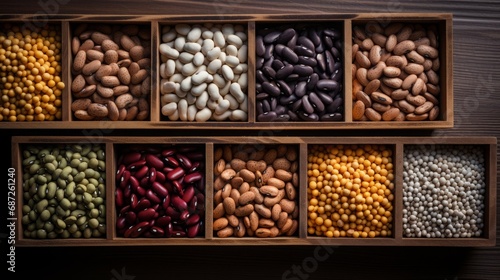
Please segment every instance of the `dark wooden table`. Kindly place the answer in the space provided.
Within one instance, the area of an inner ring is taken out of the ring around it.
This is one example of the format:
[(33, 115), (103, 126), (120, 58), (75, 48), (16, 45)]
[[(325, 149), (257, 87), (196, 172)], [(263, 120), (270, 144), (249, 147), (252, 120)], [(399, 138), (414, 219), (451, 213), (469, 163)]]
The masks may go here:
[[(497, 247), (480, 248), (412, 247), (318, 247), (311, 246), (276, 247), (272, 246), (256, 247), (185, 247), (104, 247), (16, 248), (16, 273), (1, 279), (16, 279), (23, 275), (36, 276), (40, 279), (202, 279), (472, 279), (500, 279), (500, 233), (497, 226)], [(375, 12), (380, 13), (407, 12), (440, 12), (453, 13), (454, 81), (455, 125), (453, 129), (426, 131), (327, 131), (319, 133), (326, 136), (353, 135), (409, 136), (428, 135), (441, 137), (452, 136), (491, 136), (500, 137), (500, 96), (498, 92), (500, 76), (500, 4), (495, 1), (433, 1), (429, 0), (347, 1), (242, 1), (214, 0), (202, 1), (145, 1), (131, 0), (111, 1), (41, 0), (5, 1), (0, 2), (0, 14), (68, 14), (202, 14), (223, 16), (224, 14), (313, 13)], [(90, 131), (47, 131), (3, 130), (1, 138), (9, 141), (12, 135), (53, 135), (59, 133), (82, 136)], [(113, 135), (165, 135), (163, 131), (132, 131), (116, 130)], [(175, 135), (188, 135), (192, 133), (210, 135), (210, 131), (171, 131)], [(259, 132), (223, 131), (219, 133), (230, 135), (247, 134), (251, 137)], [(277, 132), (273, 135), (304, 135), (312, 132), (295, 131)], [(10, 154), (2, 161), (2, 166), (8, 165)], [(10, 153), (9, 146), (5, 146), (5, 153)], [(7, 255), (2, 247), (2, 259)], [(500, 214), (496, 224), (500, 224)], [(497, 201), (497, 213), (500, 205)]]

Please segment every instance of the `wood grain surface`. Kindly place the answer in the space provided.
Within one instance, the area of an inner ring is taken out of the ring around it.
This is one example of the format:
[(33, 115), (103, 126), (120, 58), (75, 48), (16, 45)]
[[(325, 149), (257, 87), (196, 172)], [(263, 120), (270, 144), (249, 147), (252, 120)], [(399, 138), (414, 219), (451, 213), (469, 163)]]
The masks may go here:
[[(168, 246), (154, 247), (112, 247), (16, 248), (16, 274), (7, 274), (7, 279), (17, 279), (22, 275), (35, 276), (39, 279), (215, 279), (500, 279), (500, 234), (497, 226), (497, 246), (488, 248), (408, 247), (333, 247), (311, 246), (277, 247), (270, 246), (228, 247)], [(115, 0), (111, 1), (41, 0), (8, 1), (2, 0), (0, 4), (0, 15), (11, 14), (38, 14), (42, 19), (47, 14), (97, 14), (184, 15), (203, 14), (222, 17), (226, 14), (333, 13), (349, 13), (440, 12), (453, 13), (453, 64), (455, 117), (453, 129), (434, 130), (366, 131), (217, 131), (217, 135), (278, 136), (298, 135), (347, 136), (413, 136), (430, 135), (438, 137), (454, 136), (491, 136), (500, 137), (500, 95), (498, 91), (500, 84), (500, 57), (498, 53), (500, 42), (500, 6), (498, 1), (402, 1), (398, 0), (376, 1), (320, 1), (316, 0), (300, 1), (230, 1), (226, 0), (188, 1), (159, 1)], [(212, 135), (212, 131), (141, 130), (107, 129), (64, 130), (60, 131), (1, 130), (2, 143), (17, 135), (50, 135), (59, 134), (81, 136), (103, 136), (138, 135), (142, 136), (169, 135), (185, 136)], [(2, 166), (7, 168), (10, 155), (9, 145), (5, 145)], [(2, 258), (6, 257), (5, 239), (2, 239)], [(497, 201), (497, 214), (500, 205)]]

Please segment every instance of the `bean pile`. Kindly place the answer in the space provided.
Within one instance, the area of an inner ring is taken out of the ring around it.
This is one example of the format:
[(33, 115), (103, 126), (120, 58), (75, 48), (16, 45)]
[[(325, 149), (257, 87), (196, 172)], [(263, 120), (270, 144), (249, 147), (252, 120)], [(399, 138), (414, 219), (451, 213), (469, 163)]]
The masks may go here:
[(299, 182), (298, 173), (298, 153), (296, 147), (283, 145), (260, 147), (248, 145), (216, 147), (214, 158), (215, 162), (214, 171), (214, 191), (213, 230), (219, 238), (232, 237), (256, 236), (261, 238), (281, 236), (293, 236), (298, 228), (299, 207), (298, 202), (298, 188)]
[(392, 235), (392, 222), (394, 179), (391, 149), (382, 145), (312, 145), (309, 152), (307, 169), (308, 175), (308, 235), (332, 237), (386, 237)]
[(338, 121), (343, 119), (343, 50), (341, 33), (336, 29), (330, 27), (306, 25), (298, 27), (284, 26), (260, 29), (257, 33), (256, 40), (256, 98), (257, 120), (262, 122), (285, 121)]
[(248, 82), (247, 73), (248, 69), (247, 60), (248, 52), (246, 31), (244, 25), (234, 24), (216, 24), (207, 23), (194, 25), (178, 24), (174, 26), (163, 26), (162, 31), (162, 42), (159, 47), (161, 62), (160, 70), (161, 82), (161, 113), (172, 121), (178, 120), (203, 122), (211, 120), (218, 121), (246, 121), (248, 108), (247, 88)]
[(418, 146), (407, 146), (404, 151), (403, 192), (403, 231), (405, 237), (450, 238), (480, 237), (483, 231), (484, 223), (485, 194), (486, 190), (484, 152), (482, 147), (462, 145), (437, 145), (431, 149)]
[(49, 25), (42, 29), (35, 31), (24, 29), (17, 25), (5, 24), (0, 31), (0, 90), (1, 94), (0, 121), (50, 121), (62, 119), (61, 102), (62, 90), (66, 87), (61, 78), (61, 41), (60, 28)]
[(22, 216), (23, 232), (25, 238), (79, 238), (104, 237), (106, 233), (105, 155), (104, 148), (100, 145), (69, 145), (62, 145), (26, 146), (23, 150), (23, 201)]
[(149, 116), (149, 103), (151, 87), (150, 69), (151, 65), (151, 39), (150, 28), (134, 25), (80, 24), (75, 27), (71, 44), (71, 48), (73, 56), (72, 73), (73, 80), (71, 87), (73, 99), (71, 109), (76, 120), (104, 120), (119, 121), (146, 120)]
[(439, 102), (440, 88), (439, 73), (440, 67), (438, 31), (435, 25), (392, 23), (384, 28), (377, 23), (370, 22), (369, 24), (354, 26), (353, 31), (352, 63), (353, 89), (353, 121), (413, 121), (436, 120), (439, 116)]
[(117, 235), (127, 238), (148, 237), (196, 237), (204, 232), (205, 200), (204, 152), (201, 147), (194, 145), (175, 145), (161, 148), (149, 147), (127, 147), (127, 152), (121, 155), (118, 161), (118, 169), (116, 175), (115, 204), (118, 215), (116, 224)]

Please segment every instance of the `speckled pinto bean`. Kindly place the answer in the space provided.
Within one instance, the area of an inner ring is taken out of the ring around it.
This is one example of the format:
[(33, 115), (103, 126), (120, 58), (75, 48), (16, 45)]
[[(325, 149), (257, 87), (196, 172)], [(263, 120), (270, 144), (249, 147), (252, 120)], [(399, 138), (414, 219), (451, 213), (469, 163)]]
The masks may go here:
[(59, 238), (102, 238), (106, 236), (106, 179), (105, 150), (103, 146), (98, 144), (65, 144), (41, 145), (29, 145), (22, 148), (23, 187), (22, 224), (24, 238), (50, 239)]
[(152, 238), (187, 237), (193, 238), (204, 234), (205, 200), (204, 149), (197, 145), (173, 145), (171, 146), (134, 146), (124, 149), (118, 160), (118, 167), (116, 173), (115, 204), (117, 213), (116, 227), (118, 236), (129, 238), (143, 237)]
[(339, 28), (332, 26), (310, 25), (298, 26), (285, 25), (281, 26), (265, 27), (257, 29), (256, 44), (256, 99), (257, 121), (262, 122), (311, 121), (339, 121), (343, 119), (344, 110), (343, 105), (343, 73), (342, 36)]
[(248, 80), (247, 76), (248, 68), (247, 60), (248, 56), (247, 36), (245, 27), (240, 24), (218, 24), (206, 23), (189, 25), (185, 24), (167, 25), (162, 27), (161, 41), (159, 48), (161, 63), (159, 71), (160, 77), (161, 102), (160, 103), (162, 115), (172, 121), (204, 122), (209, 121), (246, 121), (248, 108), (247, 92)]
[(150, 42), (151, 36), (149, 28), (145, 26), (135, 25), (123, 25), (91, 24), (83, 23), (75, 26), (71, 45), (73, 58), (71, 71), (72, 77), (71, 91), (73, 98), (71, 108), (76, 120), (144, 121), (149, 117), (149, 105), (151, 86), (150, 70), (151, 66)]
[(298, 199), (298, 148), (290, 145), (266, 145), (265, 147), (256, 145), (231, 145), (223, 147), (216, 147), (214, 157), (214, 234), (219, 238), (234, 237), (257, 237), (261, 238), (281, 236), (295, 236), (298, 226), (298, 216), (299, 212)]
[[(440, 97), (440, 83), (438, 74), (440, 67), (438, 31), (437, 26), (432, 24), (416, 24), (393, 22), (384, 28), (377, 23), (371, 22), (365, 25), (355, 25), (353, 29), (352, 84), (353, 106), (352, 120), (359, 121), (432, 121), (439, 119), (440, 113), (439, 101)], [(421, 97), (424, 101), (419, 105), (407, 105), (416, 97)], [(412, 106), (418, 106), (418, 110)]]

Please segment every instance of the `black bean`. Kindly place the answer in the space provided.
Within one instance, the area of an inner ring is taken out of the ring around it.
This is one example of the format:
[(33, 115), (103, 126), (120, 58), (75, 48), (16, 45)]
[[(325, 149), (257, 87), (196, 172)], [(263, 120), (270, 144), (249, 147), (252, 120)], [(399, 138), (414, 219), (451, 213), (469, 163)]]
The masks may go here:
[(316, 85), (316, 88), (323, 91), (333, 91), (337, 89), (339, 85), (338, 83), (332, 80), (326, 79), (322, 79), (318, 81)]
[[(260, 93), (256, 95), (256, 99), (259, 100), (263, 100), (269, 97), (269, 94), (265, 92), (260, 92)], [(260, 83), (259, 85), (261, 86)]]
[(271, 80), (275, 79), (276, 73), (274, 69), (270, 66), (263, 66), (262, 68), (262, 72), (265, 76), (266, 77)]
[(281, 105), (277, 105), (275, 109), (273, 110), (279, 115), (287, 114), (285, 113), (288, 111), (287, 108)]
[(325, 49), (324, 45), (320, 42), (320, 43), (315, 49), (316, 53), (322, 53), (326, 50)]
[(275, 111), (277, 106), (278, 106), (278, 102), (277, 98), (272, 97), (270, 101), (271, 101), (270, 104), (271, 110), (274, 111)]
[(326, 58), (324, 54), (323, 53), (319, 53), (316, 55), (317, 65), (321, 72), (325, 72), (326, 70)]
[(284, 106), (290, 105), (298, 99), (295, 95), (292, 95), (288, 96), (281, 96), (279, 100), (279, 103)]
[(263, 106), (263, 104), (260, 100), (258, 103), (257, 101), (256, 111), (257, 109), (257, 114), (259, 115), (264, 113)]
[(269, 81), (267, 77), (264, 74), (262, 70), (256, 70), (256, 77), (258, 81), (258, 82), (263, 83), (263, 82), (267, 82)]
[(299, 75), (294, 73), (292, 74), (291, 74), (284, 80), (287, 82), (293, 82), (298, 80), (299, 79)]
[(284, 67), (285, 66), (283, 62), (282, 61), (278, 59), (275, 59), (273, 60), (271, 65), (274, 70), (277, 71)]
[(340, 61), (341, 60), (341, 56), (339, 51), (336, 47), (332, 47), (331, 46), (330, 51), (335, 59), (336, 61)]
[(282, 80), (278, 80), (277, 82), (276, 80), (276, 85), (280, 88), (281, 92), (282, 93), (289, 96), (293, 94), (293, 90), (292, 89), (286, 82)]
[(304, 96), (306, 94), (307, 90), (306, 91), (307, 82), (303, 81), (298, 83), (297, 83), (294, 90), (294, 94), (298, 97), (300, 98)]
[(288, 114), (291, 121), (298, 121), (300, 120), (298, 116), (295, 112), (289, 111)]
[(316, 92), (317, 96), (319, 97), (323, 104), (329, 105), (329, 104), (333, 103), (333, 98), (328, 95), (328, 94), (321, 92)]
[(313, 28), (310, 28), (308, 31), (308, 38), (314, 43), (315, 47), (319, 46), (321, 43), (321, 39), (319, 35), (317, 33)]
[(296, 35), (296, 31), (292, 28), (289, 28), (285, 30), (279, 35), (280, 36), (276, 39), (276, 43), (280, 44), (284, 44), (288, 42), (290, 40)]
[(289, 64), (287, 65), (286, 65), (282, 68), (278, 70), (277, 71), (275, 77), (275, 78), (279, 80), (283, 79), (287, 77), (291, 74), (292, 74), (294, 69), (293, 65)]
[(332, 114), (325, 114), (321, 116), (320, 120), (323, 121), (339, 121), (343, 119), (342, 114), (340, 113), (334, 113)]
[(330, 29), (324, 29), (323, 32), (323, 34), (327, 36), (333, 38), (331, 39), (336, 40), (340, 39), (340, 32), (336, 30)]
[(298, 61), (298, 55), (291, 49), (287, 47), (284, 47), (282, 51), (282, 57), (289, 62), (293, 64), (297, 63)]
[(297, 114), (301, 120), (302, 119), (304, 121), (317, 121), (319, 120), (319, 116), (318, 115), (313, 113), (311, 114), (305, 113), (307, 112), (299, 111)]
[(273, 54), (274, 50), (274, 45), (266, 45), (265, 50), (265, 52), (263, 56), (266, 60), (270, 59)]
[(303, 96), (301, 100), (302, 100), (302, 107), (305, 112), (309, 114), (315, 113), (314, 112), (314, 108), (311, 103), (310, 104), (309, 98), (306, 94), (305, 96)]
[(303, 56), (299, 56), (299, 58), (298, 63), (301, 64), (307, 65), (313, 67), (315, 67), (317, 65), (317, 61), (313, 57)]
[(339, 97), (336, 97), (330, 105), (328, 105), (326, 110), (329, 112), (337, 112), (342, 105), (343, 103), (343, 98)]
[(310, 91), (314, 89), (316, 85), (316, 84), (319, 80), (319, 75), (317, 73), (313, 73), (308, 77), (307, 86), (307, 90)]
[(327, 71), (328, 74), (332, 74), (334, 72), (334, 68), (335, 62), (333, 55), (328, 50), (324, 52), (326, 57), (326, 61)]
[(271, 111), (271, 107), (269, 102), (266, 98), (265, 100), (262, 100), (262, 108), (263, 112), (267, 112)]
[(303, 65), (294, 65), (294, 71), (292, 71), (300, 76), (307, 76), (311, 75), (314, 71), (312, 67), (311, 66)]
[(301, 108), (302, 108), (302, 99), (299, 99), (297, 100), (293, 103), (291, 107), (291, 111), (296, 112)]
[(258, 115), (257, 120), (261, 122), (271, 122), (276, 120), (277, 116), (277, 114), (276, 113), (271, 111), (272, 112), (267, 112)]
[[(256, 92), (260, 94), (261, 92), (262, 94), (262, 85), (260, 83), (256, 83)], [(264, 98), (268, 98), (266, 97), (268, 96), (264, 97)], [(266, 95), (268, 95), (267, 92)]]
[(289, 41), (287, 44), (288, 47), (292, 49), (294, 49), (296, 45), (297, 39), (298, 37), (296, 33)]
[(325, 106), (324, 105), (321, 101), (321, 100), (315, 92), (310, 92), (308, 96), (309, 96), (309, 100), (312, 105), (314, 106), (316, 111), (318, 112), (322, 112), (325, 110)]
[(305, 36), (300, 36), (297, 40), (297, 44), (303, 46), (308, 49), (312, 50), (315, 49), (315, 45), (314, 44), (310, 39)]
[(323, 39), (323, 43), (325, 46), (325, 47), (329, 49), (333, 47), (333, 41), (330, 37), (326, 36), (323, 36), (322, 39)]
[(296, 46), (293, 50), (297, 55), (302, 56), (314, 57), (315, 55), (315, 53), (314, 49), (309, 49), (304, 46), (298, 45), (300, 46)]
[(276, 42), (276, 41), (279, 37), (281, 34), (281, 32), (279, 31), (272, 31), (263, 37), (263, 42), (266, 44), (270, 44)]
[(290, 120), (290, 115), (288, 114), (281, 114), (279, 115), (278, 115), (277, 119), (274, 120), (276, 121), (285, 122)]
[(268, 93), (268, 94), (272, 96), (277, 97), (280, 95), (280, 89), (273, 83), (268, 82), (264, 82), (263, 84), (262, 82), (262, 87), (263, 91)]
[(282, 55), (283, 50), (285, 47), (287, 48), (289, 48), (284, 45), (282, 44), (276, 44), (274, 47), (274, 51), (275, 55), (283, 56)]
[(260, 69), (263, 65), (265, 61), (266, 60), (262, 57), (257, 57), (256, 62), (256, 69)]
[(259, 35), (257, 36), (256, 37), (256, 53), (258, 57), (262, 57), (264, 55), (265, 51), (265, 46), (263, 41), (263, 37)]
[(341, 69), (339, 69), (335, 71), (330, 77), (330, 79), (336, 81), (336, 82), (340, 82), (341, 79), (343, 75), (341, 74), (343, 74), (343, 70)]

